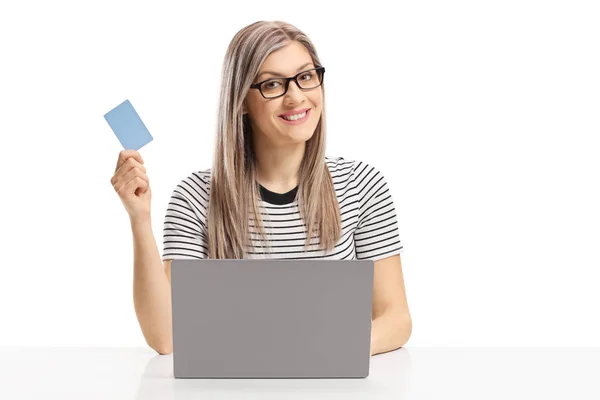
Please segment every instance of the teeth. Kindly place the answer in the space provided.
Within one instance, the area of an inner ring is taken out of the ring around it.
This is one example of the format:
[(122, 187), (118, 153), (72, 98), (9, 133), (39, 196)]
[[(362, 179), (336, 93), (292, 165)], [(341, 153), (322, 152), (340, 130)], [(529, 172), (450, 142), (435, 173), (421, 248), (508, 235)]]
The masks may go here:
[(284, 119), (293, 121), (296, 120), (300, 119), (306, 116), (306, 111), (301, 114), (297, 114), (292, 116), (283, 116)]

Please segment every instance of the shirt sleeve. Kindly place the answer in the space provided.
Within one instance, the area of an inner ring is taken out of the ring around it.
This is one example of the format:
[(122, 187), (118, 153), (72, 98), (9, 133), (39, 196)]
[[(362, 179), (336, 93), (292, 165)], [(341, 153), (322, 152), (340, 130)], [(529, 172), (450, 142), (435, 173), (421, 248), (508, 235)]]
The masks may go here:
[(202, 203), (194, 197), (199, 195), (198, 190), (191, 185), (189, 180), (184, 180), (174, 189), (168, 205), (164, 221), (163, 234), (163, 250), (162, 261), (169, 259), (201, 259), (208, 258), (208, 245), (205, 220), (199, 206)]
[(354, 235), (356, 259), (369, 259), (375, 261), (403, 252), (403, 245), (400, 238), (396, 213), (392, 196), (385, 178), (381, 172), (374, 167), (363, 163), (364, 168), (357, 179), (359, 192), (359, 210), (358, 223)]

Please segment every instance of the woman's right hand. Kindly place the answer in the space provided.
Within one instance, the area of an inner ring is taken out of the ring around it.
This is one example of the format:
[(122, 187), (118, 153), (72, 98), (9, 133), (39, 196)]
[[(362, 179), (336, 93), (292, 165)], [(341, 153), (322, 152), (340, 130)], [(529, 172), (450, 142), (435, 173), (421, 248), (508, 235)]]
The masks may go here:
[(143, 165), (143, 159), (137, 150), (122, 150), (119, 155), (114, 175), (111, 179), (111, 183), (119, 196), (131, 220), (143, 219), (150, 218), (151, 191), (148, 178), (146, 174), (146, 169)]

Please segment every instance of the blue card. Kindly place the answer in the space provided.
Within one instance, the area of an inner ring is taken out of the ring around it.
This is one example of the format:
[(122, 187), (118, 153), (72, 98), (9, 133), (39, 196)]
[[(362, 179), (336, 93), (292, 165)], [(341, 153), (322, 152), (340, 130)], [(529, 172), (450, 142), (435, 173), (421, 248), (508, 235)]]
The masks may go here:
[(138, 150), (154, 139), (133, 107), (129, 100), (126, 100), (104, 115), (104, 117), (122, 145), (126, 151), (131, 149)]

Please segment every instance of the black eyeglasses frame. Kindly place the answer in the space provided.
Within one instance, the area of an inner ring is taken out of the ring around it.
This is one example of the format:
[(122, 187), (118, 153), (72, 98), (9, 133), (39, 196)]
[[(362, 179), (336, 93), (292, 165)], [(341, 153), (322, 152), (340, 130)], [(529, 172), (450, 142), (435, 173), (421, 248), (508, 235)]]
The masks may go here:
[[(270, 78), (260, 82), (250, 85), (250, 88), (254, 89), (258, 89), (262, 96), (266, 99), (274, 99), (283, 96), (287, 93), (290, 81), (294, 80), (298, 88), (304, 91), (308, 91), (316, 88), (322, 85), (324, 78), (325, 69), (322, 65), (314, 68), (302, 71), (292, 77), (283, 78), (279, 77), (275, 78)], [(276, 79), (285, 79), (285, 87), (284, 92), (280, 95), (273, 97), (266, 97), (260, 88), (262, 84), (271, 80), (275, 80)], [(306, 89), (302, 88), (297, 80), (299, 76), (305, 73), (313, 70), (321, 72), (320, 84), (312, 88)]]

